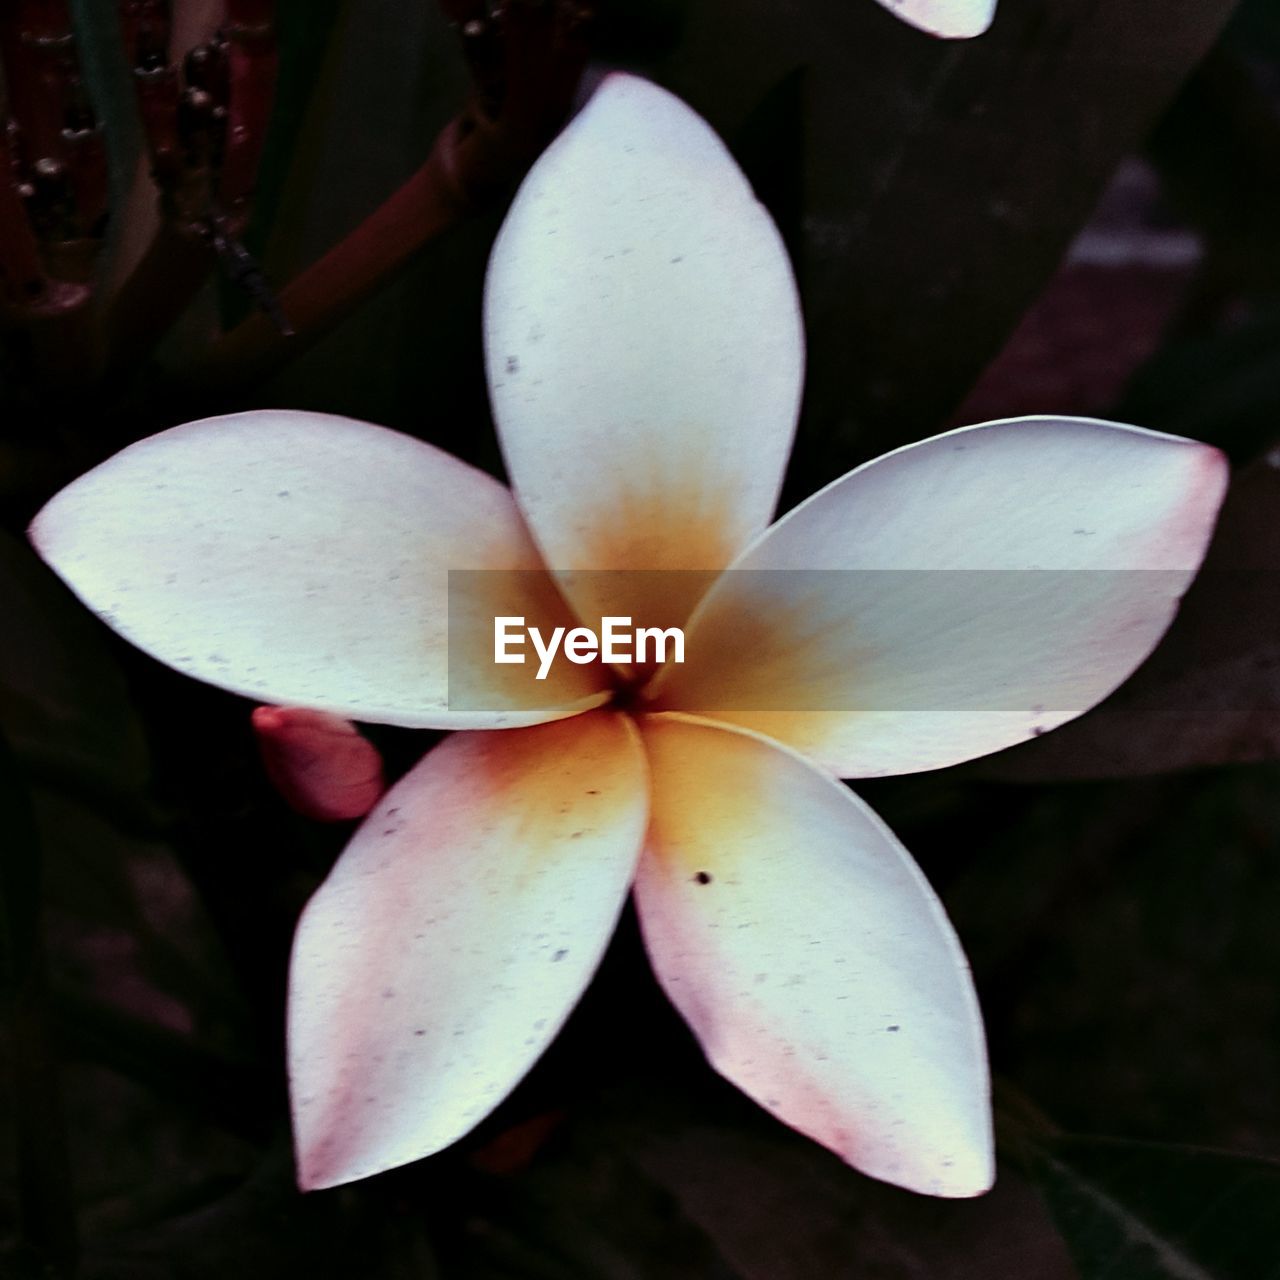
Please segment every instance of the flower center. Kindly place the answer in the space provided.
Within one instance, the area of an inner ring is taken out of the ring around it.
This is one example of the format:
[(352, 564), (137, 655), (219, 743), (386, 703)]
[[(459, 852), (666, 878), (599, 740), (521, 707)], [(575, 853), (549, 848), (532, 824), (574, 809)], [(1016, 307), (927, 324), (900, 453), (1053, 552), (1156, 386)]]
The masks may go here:
[(630, 668), (631, 674), (625, 674), (615, 669), (610, 672), (613, 688), (609, 704), (614, 709), (622, 711), (636, 711), (644, 701), (643, 691), (656, 671), (656, 667), (649, 666), (642, 669)]

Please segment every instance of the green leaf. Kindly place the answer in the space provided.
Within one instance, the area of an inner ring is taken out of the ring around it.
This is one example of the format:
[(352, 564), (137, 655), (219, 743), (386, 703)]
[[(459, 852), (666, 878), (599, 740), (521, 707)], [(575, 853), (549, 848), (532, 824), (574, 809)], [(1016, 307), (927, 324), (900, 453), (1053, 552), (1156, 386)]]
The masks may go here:
[(1043, 1146), (1038, 1163), (1042, 1191), (1067, 1241), (1083, 1280), (1273, 1280), (1280, 1275), (1280, 1251), (1276, 1238), (1276, 1223), (1280, 1221), (1280, 1163), (1202, 1149), (1092, 1138), (1059, 1138)]

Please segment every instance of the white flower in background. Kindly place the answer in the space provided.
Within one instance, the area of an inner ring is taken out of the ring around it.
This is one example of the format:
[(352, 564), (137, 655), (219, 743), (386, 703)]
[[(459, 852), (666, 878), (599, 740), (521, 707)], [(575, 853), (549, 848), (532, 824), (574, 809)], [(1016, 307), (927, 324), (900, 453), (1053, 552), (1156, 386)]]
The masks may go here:
[(937, 37), (960, 39), (975, 37), (985, 32), (993, 22), (997, 0), (878, 0), (884, 7), (909, 24)]
[[(641, 79), (609, 79), (527, 176), (494, 248), (487, 285), (485, 331), (492, 400), (514, 491), (425, 444), (362, 422), (268, 410), (181, 426), (134, 445), (55, 496), (32, 527), (36, 546), (75, 591), (125, 637), (175, 668), (240, 694), (364, 721), (474, 731), (450, 735), (376, 805), (304, 912), (292, 960), (289, 1044), (299, 1175), (304, 1188), (339, 1184), (429, 1155), (463, 1136), (509, 1092), (553, 1038), (596, 968), (630, 887), (658, 978), (720, 1072), (774, 1114), (869, 1174), (923, 1192), (964, 1197), (987, 1189), (993, 1175), (988, 1076), (980, 1017), (965, 959), (934, 894), (898, 841), (838, 778), (936, 768), (1006, 747), (1089, 708), (1121, 681), (1155, 645), (1202, 556), (1226, 480), (1220, 454), (1194, 442), (1095, 421), (1045, 418), (988, 423), (900, 449), (841, 478), (767, 529), (792, 439), (802, 380), (803, 344), (795, 285), (779, 235), (716, 135), (680, 101)], [(446, 680), (447, 571), (521, 568), (521, 600), (487, 603), (545, 626), (612, 613), (687, 627), (689, 659), (639, 690), (602, 668), (559, 663), (542, 683), (521, 666), (476, 665), (472, 709), (450, 708)], [(735, 573), (706, 577), (590, 573), (594, 570), (718, 570), (932, 570), (1085, 570), (1093, 588), (1064, 600), (1059, 574), (1012, 573), (1003, 611), (976, 614), (954, 590), (898, 598), (912, 574), (846, 573), (847, 590), (818, 592), (835, 575)]]

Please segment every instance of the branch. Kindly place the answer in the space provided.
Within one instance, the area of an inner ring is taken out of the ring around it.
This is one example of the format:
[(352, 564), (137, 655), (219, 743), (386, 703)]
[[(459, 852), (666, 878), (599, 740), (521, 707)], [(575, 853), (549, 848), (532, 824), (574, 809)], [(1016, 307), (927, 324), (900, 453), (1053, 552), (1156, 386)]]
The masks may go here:
[(256, 178), (270, 119), (278, 68), (275, 34), (271, 19), (272, 4), (261, 0), (228, 0), (229, 116), (225, 156), (219, 181), (219, 196), (224, 211), (234, 218), (249, 196)]
[(425, 164), (365, 222), (284, 288), (279, 301), (295, 333), (285, 337), (262, 315), (253, 315), (215, 344), (182, 381), (192, 387), (220, 397), (266, 376), (301, 354), (392, 278), (430, 242), (510, 188), (554, 135), (568, 113), (587, 55), (587, 11), (563, 0), (509, 0), (490, 18), (485, 4), (467, 0), (441, 0), (446, 12), (460, 32), (476, 86), (472, 103), (440, 133)]
[(230, 0), (225, 30), (186, 53), (181, 72), (168, 58), (169, 25), (162, 6), (147, 0), (123, 0), (121, 20), (163, 215), (159, 232), (109, 305), (105, 326), (110, 341), (109, 368), (126, 369), (143, 359), (186, 309), (217, 262), (217, 247), (234, 241), (248, 222), (251, 196), (270, 119), (277, 69), (272, 0)]
[(14, 166), (5, 131), (0, 129), (0, 286), (10, 307), (19, 308), (30, 304), (45, 292), (46, 282), (35, 236), (29, 223), (19, 191), (12, 177)]
[(20, 0), (0, 7), (0, 45), (12, 119), (0, 112), (0, 302), (7, 329), (26, 332), (28, 356), (62, 388), (79, 386), (95, 372), (97, 351), (87, 311), (107, 207), (107, 168), (103, 134), (85, 92), (66, 0)]

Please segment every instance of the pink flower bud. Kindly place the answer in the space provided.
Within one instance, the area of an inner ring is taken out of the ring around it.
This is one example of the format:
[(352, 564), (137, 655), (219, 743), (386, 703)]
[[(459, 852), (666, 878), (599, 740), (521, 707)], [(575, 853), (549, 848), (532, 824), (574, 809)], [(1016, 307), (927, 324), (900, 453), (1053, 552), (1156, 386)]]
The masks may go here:
[(329, 713), (291, 707), (261, 706), (253, 710), (252, 721), (266, 772), (275, 788), (295, 811), (320, 821), (342, 821), (365, 816), (385, 791), (381, 758), (376, 748), (349, 722)]

